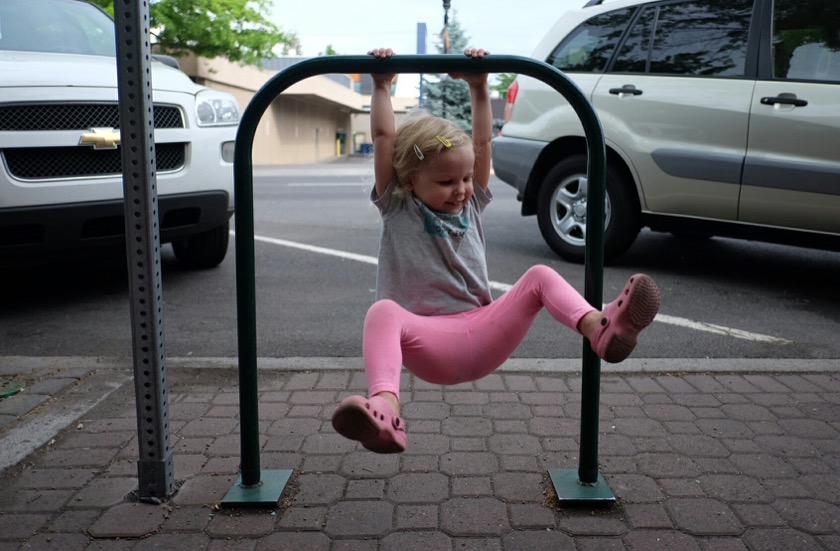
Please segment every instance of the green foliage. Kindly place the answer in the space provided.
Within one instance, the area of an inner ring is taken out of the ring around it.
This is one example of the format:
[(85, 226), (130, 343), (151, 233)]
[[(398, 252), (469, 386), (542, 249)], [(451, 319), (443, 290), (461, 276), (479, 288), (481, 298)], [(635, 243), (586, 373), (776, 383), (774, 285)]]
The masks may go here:
[[(463, 80), (452, 79), (445, 75), (439, 75), (436, 80), (427, 80), (424, 86), (423, 102), (426, 110), (435, 115), (452, 120), (467, 131), (471, 131), (471, 109), (469, 87)], [(463, 50), (469, 46), (469, 38), (462, 29), (457, 19), (457, 13), (453, 12), (449, 18), (448, 33), (450, 43), (448, 52), (445, 52), (443, 32), (440, 36), (440, 41), (436, 47), (439, 53), (449, 53), (463, 55)]]
[(87, 0), (91, 3), (97, 5), (113, 16), (114, 10), (113, 11), (114, 4), (113, 0)]
[[(273, 49), (278, 46), (297, 46), (299, 42), (295, 34), (281, 32), (278, 27), (265, 18), (271, 4), (268, 0), (153, 0), (149, 7), (152, 33), (157, 39), (156, 44), (162, 54), (182, 56), (189, 52), (206, 58), (223, 57), (235, 62), (259, 65), (263, 59), (273, 57)], [(113, 14), (113, 0), (91, 0)]]
[(505, 98), (509, 87), (517, 77), (517, 74), (513, 73), (500, 73), (495, 75), (495, 82), (491, 83), (490, 89), (499, 92), (501, 97)]

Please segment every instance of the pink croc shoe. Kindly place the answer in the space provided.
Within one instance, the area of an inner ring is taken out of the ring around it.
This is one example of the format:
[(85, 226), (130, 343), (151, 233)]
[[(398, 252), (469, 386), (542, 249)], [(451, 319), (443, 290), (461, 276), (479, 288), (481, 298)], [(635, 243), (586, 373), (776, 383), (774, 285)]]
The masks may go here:
[(600, 326), (591, 340), (592, 348), (600, 358), (610, 363), (617, 363), (625, 360), (636, 346), (638, 334), (652, 322), (660, 307), (660, 293), (655, 283), (649, 276), (642, 274), (632, 275), (620, 295), (612, 302), (604, 307)]
[(341, 401), (337, 407), (332, 417), (332, 424), (336, 431), (347, 438), (358, 441), (367, 449), (374, 452), (383, 454), (404, 452), (406, 445), (407, 437), (402, 419), (394, 414), (392, 408), (385, 399), (375, 396), (366, 399), (361, 396), (350, 396)]

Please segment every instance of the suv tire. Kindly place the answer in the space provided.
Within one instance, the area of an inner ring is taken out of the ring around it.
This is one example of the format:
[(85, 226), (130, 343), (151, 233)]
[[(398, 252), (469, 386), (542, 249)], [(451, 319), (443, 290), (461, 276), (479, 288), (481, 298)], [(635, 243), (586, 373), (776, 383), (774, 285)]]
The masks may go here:
[[(585, 187), (581, 190), (581, 183), (587, 178), (587, 155), (573, 155), (558, 163), (548, 171), (540, 187), (537, 206), (538, 225), (544, 239), (553, 251), (564, 259), (579, 263), (585, 261), (586, 215), (586, 205), (587, 195)], [(611, 261), (626, 251), (636, 238), (641, 228), (640, 211), (637, 198), (631, 191), (630, 185), (620, 173), (608, 164), (606, 172), (606, 190), (604, 252), (605, 263)]]
[(229, 222), (209, 230), (172, 242), (175, 257), (178, 261), (191, 268), (206, 269), (217, 267), (224, 259), (227, 252), (229, 241)]

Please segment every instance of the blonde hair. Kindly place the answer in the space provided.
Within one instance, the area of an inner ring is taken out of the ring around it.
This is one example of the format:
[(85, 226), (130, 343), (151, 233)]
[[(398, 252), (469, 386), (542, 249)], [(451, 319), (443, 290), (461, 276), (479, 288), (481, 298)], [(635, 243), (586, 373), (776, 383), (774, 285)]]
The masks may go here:
[(454, 122), (432, 115), (425, 111), (418, 110), (410, 113), (405, 121), (397, 131), (395, 136), (393, 165), (397, 181), (400, 185), (397, 189), (402, 191), (402, 186), (410, 183), (422, 164), (429, 162), (444, 150), (450, 148), (445, 146), (445, 142), (451, 144), (451, 148), (467, 147), (474, 147), (472, 138)]

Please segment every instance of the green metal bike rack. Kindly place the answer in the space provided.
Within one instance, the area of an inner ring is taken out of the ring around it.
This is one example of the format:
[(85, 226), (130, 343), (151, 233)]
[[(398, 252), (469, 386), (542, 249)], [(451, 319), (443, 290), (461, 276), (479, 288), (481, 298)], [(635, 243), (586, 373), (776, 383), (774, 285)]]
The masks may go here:
[[(514, 73), (536, 78), (556, 89), (570, 104), (582, 122), (588, 147), (588, 186), (587, 221), (604, 220), (606, 173), (606, 155), (603, 131), (594, 109), (578, 87), (560, 71), (545, 63), (521, 56), (489, 55), (478, 60), (462, 55), (395, 55), (387, 60), (367, 56), (326, 56), (303, 61), (287, 68), (270, 79), (254, 96), (244, 111), (236, 136), (234, 160), (236, 281), (241, 431), (241, 474), (221, 503), (222, 506), (276, 506), (293, 470), (260, 471), (256, 328), (256, 309), (252, 149), (258, 122), (276, 97), (292, 85), (306, 78), (331, 73), (413, 73)], [(583, 349), (580, 459), (578, 470), (549, 470), (559, 501), (570, 504), (612, 504), (615, 498), (598, 470), (598, 446), (600, 375), (600, 361), (584, 338)], [(585, 251), (585, 299), (599, 310), (602, 306), (603, 286), (603, 224), (588, 224)]]

